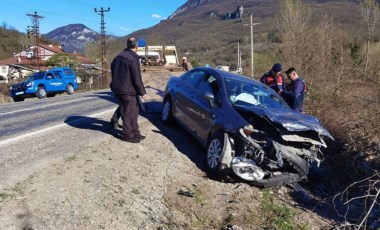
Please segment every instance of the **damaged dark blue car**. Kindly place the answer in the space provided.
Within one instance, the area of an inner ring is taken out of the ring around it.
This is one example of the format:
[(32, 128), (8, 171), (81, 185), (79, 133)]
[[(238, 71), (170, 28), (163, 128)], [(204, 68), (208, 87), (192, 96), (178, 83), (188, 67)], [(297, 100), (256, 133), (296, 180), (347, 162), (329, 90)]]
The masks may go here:
[(208, 173), (214, 176), (227, 176), (233, 173), (243, 179), (263, 187), (289, 184), (306, 179), (312, 165), (319, 165), (323, 158), (321, 149), (327, 147), (325, 138), (333, 139), (329, 132), (323, 127), (317, 118), (305, 114), (293, 112), (282, 98), (275, 92), (264, 84), (249, 78), (220, 70), (209, 68), (196, 68), (178, 77), (172, 77), (166, 87), (163, 101), (162, 120), (166, 124), (175, 121), (181, 125), (207, 148), (205, 156)]

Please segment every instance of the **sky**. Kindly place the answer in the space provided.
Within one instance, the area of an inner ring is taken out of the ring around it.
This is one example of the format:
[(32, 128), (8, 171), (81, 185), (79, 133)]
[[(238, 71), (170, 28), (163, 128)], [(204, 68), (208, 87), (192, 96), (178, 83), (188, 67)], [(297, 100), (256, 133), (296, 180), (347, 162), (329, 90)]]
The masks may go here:
[(119, 36), (123, 36), (140, 29), (148, 28), (160, 22), (161, 20), (166, 19), (178, 8), (188, 1), (186, 0), (96, 0), (0, 0), (0, 22), (2, 26), (4, 22), (9, 26), (13, 26), (18, 31), (25, 33), (27, 27), (32, 25), (30, 18), (25, 14), (34, 14), (34, 12), (45, 17), (40, 20), (40, 33), (45, 34), (59, 27), (64, 26), (69, 24), (80, 23), (85, 25), (96, 32), (100, 32), (100, 24), (101, 16), (93, 10), (95, 8), (99, 10), (102, 6), (105, 11), (109, 7), (110, 11), (105, 13), (106, 33), (112, 35)]

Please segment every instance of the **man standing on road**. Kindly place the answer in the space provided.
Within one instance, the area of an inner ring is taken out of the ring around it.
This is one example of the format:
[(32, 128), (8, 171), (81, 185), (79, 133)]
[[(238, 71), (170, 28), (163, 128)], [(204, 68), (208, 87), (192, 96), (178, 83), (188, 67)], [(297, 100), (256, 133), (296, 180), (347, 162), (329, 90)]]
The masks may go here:
[(285, 89), (285, 82), (284, 77), (281, 73), (281, 64), (277, 63), (275, 64), (274, 64), (271, 70), (266, 73), (260, 78), (260, 82), (261, 82), (267, 85), (277, 92), (286, 90)]
[(185, 72), (186, 72), (192, 69), (193, 68), (191, 64), (191, 63), (188, 62), (186, 57), (183, 57), (182, 62), (182, 67)]
[(304, 81), (296, 72), (295, 68), (292, 67), (287, 70), (286, 73), (291, 82), (287, 91), (280, 91), (279, 93), (285, 100), (293, 110), (293, 111), (298, 112), (303, 112), (303, 102), (306, 91), (306, 85)]
[(121, 112), (121, 116), (123, 121), (123, 136), (122, 140), (133, 143), (138, 143), (146, 137), (142, 135), (141, 136), (138, 125), (138, 115), (139, 111), (137, 97), (140, 96), (144, 99), (146, 96), (146, 92), (142, 80), (140, 67), (139, 56), (136, 54), (137, 50), (137, 39), (131, 36), (127, 41), (127, 48), (115, 57), (111, 64), (112, 81), (110, 87), (118, 99)]

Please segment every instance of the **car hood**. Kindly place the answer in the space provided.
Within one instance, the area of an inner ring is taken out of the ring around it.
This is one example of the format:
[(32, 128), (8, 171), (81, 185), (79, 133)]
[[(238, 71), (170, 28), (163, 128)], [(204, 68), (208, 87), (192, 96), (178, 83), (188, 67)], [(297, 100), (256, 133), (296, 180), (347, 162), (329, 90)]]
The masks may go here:
[(10, 85), (13, 87), (11, 88), (15, 88), (20, 87), (25, 85), (25, 82), (21, 82), (23, 83), (18, 83)]
[(334, 139), (329, 132), (325, 129), (317, 118), (313, 116), (287, 110), (273, 109), (264, 108), (264, 107), (251, 106), (235, 105), (235, 107), (242, 109), (246, 111), (249, 111), (261, 117), (265, 117), (275, 124), (281, 125), (285, 129), (291, 132), (307, 131), (312, 130), (310, 131), (315, 131), (321, 135)]

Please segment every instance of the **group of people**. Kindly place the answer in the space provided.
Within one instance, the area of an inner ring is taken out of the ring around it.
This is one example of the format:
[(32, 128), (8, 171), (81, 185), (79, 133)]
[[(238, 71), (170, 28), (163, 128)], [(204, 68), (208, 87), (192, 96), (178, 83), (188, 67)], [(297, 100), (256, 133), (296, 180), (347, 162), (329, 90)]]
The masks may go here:
[[(111, 119), (111, 125), (115, 128), (119, 126), (118, 121), (121, 116), (123, 122), (122, 129), (123, 135), (121, 139), (127, 142), (138, 143), (146, 137), (140, 133), (138, 123), (139, 106), (138, 105), (138, 96), (143, 101), (146, 97), (146, 93), (141, 74), (139, 55), (137, 54), (138, 42), (136, 38), (130, 37), (127, 41), (127, 47), (112, 60), (111, 67), (112, 80), (110, 87), (119, 103), (119, 106)], [(287, 88), (284, 77), (281, 72), (282, 70), (281, 64), (275, 63), (271, 69), (261, 77), (260, 81), (267, 85), (280, 94), (294, 111), (299, 112), (303, 112), (303, 100), (305, 95), (306, 89), (305, 83), (298, 75), (295, 68), (289, 68), (285, 73), (292, 82)], [(188, 62), (186, 57), (182, 58), (182, 67), (184, 71), (188, 71), (192, 69), (192, 65)]]
[(280, 63), (275, 63), (271, 69), (260, 78), (260, 81), (270, 87), (283, 97), (285, 101), (286, 101), (293, 111), (298, 112), (303, 112), (303, 103), (306, 91), (306, 85), (304, 80), (297, 74), (296, 69), (292, 67), (285, 71), (286, 75), (290, 79), (291, 83), (287, 86), (284, 77), (281, 72), (282, 72), (282, 67)]

